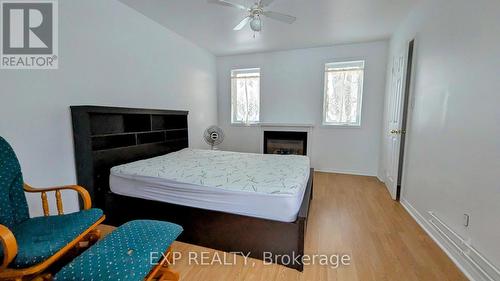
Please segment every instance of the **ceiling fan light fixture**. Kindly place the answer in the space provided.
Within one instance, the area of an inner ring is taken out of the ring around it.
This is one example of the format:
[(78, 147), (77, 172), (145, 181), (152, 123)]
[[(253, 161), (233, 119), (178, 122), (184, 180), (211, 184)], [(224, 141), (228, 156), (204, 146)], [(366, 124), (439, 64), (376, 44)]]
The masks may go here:
[(234, 0), (206, 0), (210, 3), (231, 7), (246, 11), (248, 13), (246, 17), (237, 25), (232, 30), (238, 31), (243, 29), (247, 24), (250, 25), (251, 30), (254, 31), (254, 38), (256, 32), (260, 32), (263, 28), (261, 17), (262, 16), (278, 21), (289, 24), (295, 22), (296, 17), (289, 15), (277, 12), (272, 11), (268, 11), (267, 8), (274, 0), (257, 0), (253, 6), (247, 6), (231, 2)]
[(259, 16), (255, 17), (250, 21), (250, 26), (252, 30), (256, 32), (260, 32), (262, 29), (262, 22)]

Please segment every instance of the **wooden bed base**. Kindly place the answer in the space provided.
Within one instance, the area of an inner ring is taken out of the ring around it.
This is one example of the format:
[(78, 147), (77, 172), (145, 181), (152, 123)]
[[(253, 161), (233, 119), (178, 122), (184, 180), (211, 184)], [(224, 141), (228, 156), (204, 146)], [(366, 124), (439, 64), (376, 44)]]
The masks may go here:
[[(262, 261), (265, 253), (271, 253), (275, 257), (279, 255), (287, 255), (292, 259), (297, 256), (301, 257), (304, 253), (304, 242), (310, 203), (313, 193), (313, 183), (314, 171), (312, 168), (302, 204), (295, 222), (283, 222), (196, 208), (148, 200), (108, 193), (106, 197), (106, 206), (112, 207), (106, 211), (108, 219), (107, 223), (118, 226), (131, 220), (140, 219), (151, 219), (169, 221), (183, 226), (184, 230), (178, 240), (188, 243), (228, 252), (239, 252)], [(282, 259), (277, 259), (279, 264), (302, 271), (303, 267), (302, 262), (296, 263), (292, 261), (287, 264), (283, 264)]]

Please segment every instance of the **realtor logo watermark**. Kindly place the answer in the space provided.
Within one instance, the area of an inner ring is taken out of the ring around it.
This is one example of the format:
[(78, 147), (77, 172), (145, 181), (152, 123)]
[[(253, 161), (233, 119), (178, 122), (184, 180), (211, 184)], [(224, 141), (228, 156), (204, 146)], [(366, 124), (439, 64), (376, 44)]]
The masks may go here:
[(2, 19), (1, 23), (0, 68), (7, 69), (58, 69), (58, 9), (57, 0), (21, 1), (5, 1), (0, 1)]

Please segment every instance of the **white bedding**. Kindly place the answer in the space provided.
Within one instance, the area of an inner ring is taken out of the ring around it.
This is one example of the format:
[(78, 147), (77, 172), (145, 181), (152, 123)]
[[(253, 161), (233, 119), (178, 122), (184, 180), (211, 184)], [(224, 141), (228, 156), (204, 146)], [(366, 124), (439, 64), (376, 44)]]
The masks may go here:
[(270, 155), (191, 149), (184, 149), (180, 151), (157, 157), (117, 166), (111, 169), (110, 186), (112, 192), (123, 195), (171, 203), (268, 219), (289, 222), (295, 221), (301, 204), (309, 176), (309, 158), (304, 156), (286, 155)]

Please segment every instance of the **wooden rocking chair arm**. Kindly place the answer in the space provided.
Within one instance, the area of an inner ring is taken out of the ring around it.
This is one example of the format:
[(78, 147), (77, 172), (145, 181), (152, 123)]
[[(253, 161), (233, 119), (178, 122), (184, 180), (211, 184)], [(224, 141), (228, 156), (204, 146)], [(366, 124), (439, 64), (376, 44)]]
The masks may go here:
[(31, 193), (50, 192), (54, 191), (67, 190), (73, 190), (77, 192), (79, 194), (83, 201), (83, 209), (87, 210), (91, 208), (92, 204), (91, 202), (91, 198), (89, 192), (84, 188), (80, 186), (76, 185), (72, 185), (56, 187), (42, 188), (41, 189), (32, 187), (27, 184), (24, 184), (24, 191)]
[(0, 224), (0, 241), (3, 248), (3, 261), (0, 261), (0, 269), (2, 269), (6, 268), (15, 257), (17, 255), (18, 249), (17, 243), (15, 238), (12, 232), (5, 226)]

